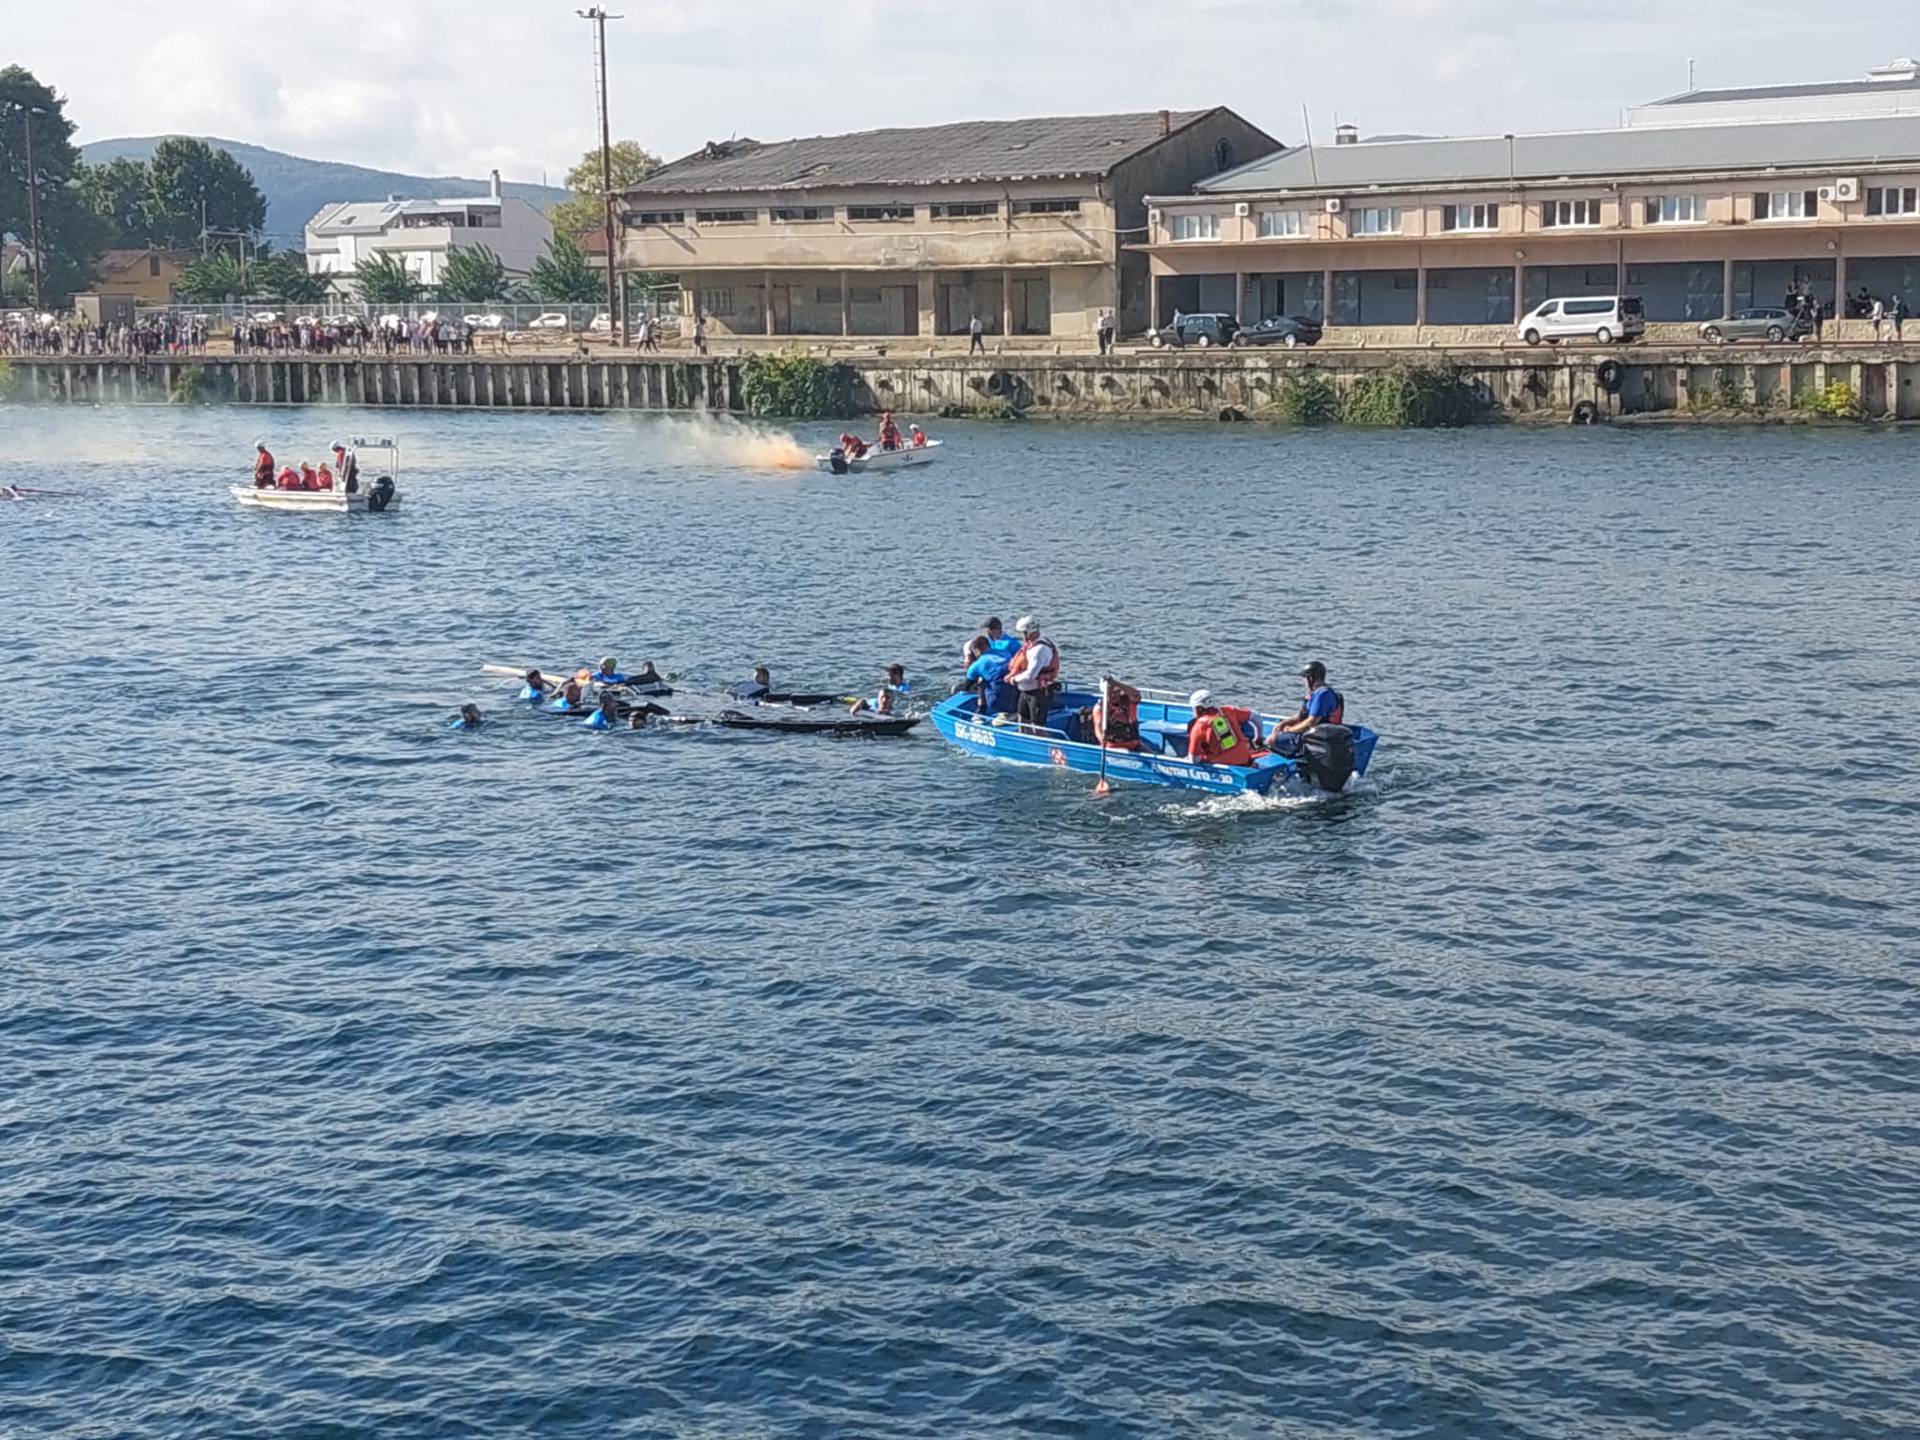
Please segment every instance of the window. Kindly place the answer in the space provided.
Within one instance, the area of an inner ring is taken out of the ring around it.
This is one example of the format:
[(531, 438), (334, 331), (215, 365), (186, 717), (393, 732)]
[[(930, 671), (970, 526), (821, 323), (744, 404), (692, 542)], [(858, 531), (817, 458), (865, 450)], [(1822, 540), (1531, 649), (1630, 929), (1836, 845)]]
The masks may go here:
[(1213, 155), (1216, 171), (1223, 172), (1231, 168), (1234, 158), (1234, 147), (1229, 139), (1222, 137), (1217, 139), (1213, 148)]
[(469, 219), (469, 224), (475, 228), (490, 228), (495, 229), (502, 228), (502, 216), (498, 210), (486, 210), (473, 213)]
[(630, 213), (628, 223), (640, 226), (654, 226), (675, 225), (684, 223), (685, 215), (683, 210), (658, 210)]
[(1401, 232), (1401, 210), (1396, 207), (1366, 207), (1354, 210), (1350, 213), (1349, 234), (1354, 236), (1373, 235), (1393, 235)]
[(1447, 205), (1442, 208), (1441, 227), (1443, 231), (1494, 231), (1499, 229), (1499, 204), (1473, 204), (1469, 205)]
[(1563, 305), (1563, 313), (1567, 315), (1600, 315), (1610, 313), (1615, 307), (1615, 299), (1605, 298), (1566, 300)]
[(705, 314), (730, 315), (734, 313), (734, 294), (731, 288), (700, 289), (696, 294), (698, 311)]
[(999, 213), (998, 201), (979, 201), (975, 202), (951, 202), (929, 205), (930, 219), (952, 219), (982, 217), (996, 217)]
[(702, 209), (695, 212), (696, 223), (707, 224), (751, 223), (757, 219), (758, 211), (751, 209)]
[(1291, 238), (1303, 236), (1306, 232), (1305, 213), (1297, 210), (1273, 210), (1260, 212), (1258, 231), (1260, 236), (1270, 238)]
[(849, 205), (846, 212), (848, 221), (909, 221), (914, 217), (912, 204), (890, 203), (874, 205)]
[(802, 222), (826, 220), (831, 219), (831, 211), (818, 207), (807, 206), (803, 207), (789, 206), (785, 207), (774, 207), (771, 212), (771, 218), (777, 222)]
[(880, 303), (882, 299), (881, 289), (877, 287), (850, 287), (848, 294), (849, 304), (862, 304), (871, 305)]
[(1816, 191), (1757, 192), (1754, 197), (1754, 220), (1781, 220), (1818, 218), (1818, 195)]
[(1543, 227), (1584, 227), (1597, 226), (1601, 223), (1600, 212), (1600, 201), (1596, 199), (1542, 201), (1541, 210), (1541, 223)]
[(156, 254), (150, 253), (147, 258), (148, 264), (148, 273), (150, 278), (157, 278), (160, 274), (160, 257)]
[(1873, 216), (1910, 215), (1920, 212), (1920, 190), (1913, 188), (1876, 187), (1866, 190), (1866, 215)]
[(1645, 223), (1649, 225), (1705, 223), (1707, 216), (1707, 204), (1705, 196), (1688, 194), (1646, 197), (1644, 208)]
[(841, 299), (841, 293), (837, 287), (815, 287), (814, 300), (816, 305), (838, 307)]
[(1033, 215), (1076, 215), (1080, 213), (1080, 201), (1076, 199), (1034, 199), (1013, 201), (1011, 213)]
[(1171, 234), (1174, 241), (1195, 241), (1218, 240), (1220, 230), (1220, 217), (1216, 214), (1180, 214), (1173, 217)]

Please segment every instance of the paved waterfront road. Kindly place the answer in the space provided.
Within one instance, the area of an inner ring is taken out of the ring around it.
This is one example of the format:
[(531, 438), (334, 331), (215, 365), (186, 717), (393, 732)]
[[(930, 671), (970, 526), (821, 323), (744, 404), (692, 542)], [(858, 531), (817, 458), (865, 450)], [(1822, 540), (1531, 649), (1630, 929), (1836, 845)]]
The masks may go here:
[[(952, 450), (923, 478), (743, 472), (729, 444), (633, 417), (11, 410), (0, 413), (0, 480), (89, 492), (80, 500), (0, 505), (0, 1436), (975, 1436), (1884, 1437), (1920, 1416), (1915, 854), (1920, 851), (1920, 494), (1912, 436), (1823, 432), (1308, 434), (1234, 428), (945, 427)], [(700, 732), (598, 736), (520, 715), (475, 676), (481, 659), (655, 658), (690, 686), (728, 683), (763, 658), (794, 685), (855, 685), (895, 658), (936, 693), (973, 621), (1036, 609), (1080, 675), (1109, 671), (1284, 704), (1299, 660), (1321, 654), (1384, 743), (1372, 783), (1331, 804), (1242, 804), (1122, 791), (957, 757), (931, 736), (861, 746)], [(405, 509), (348, 523), (237, 513), (223, 493), (262, 428), (284, 457), (388, 426), (408, 444)], [(475, 736), (443, 728), (467, 698), (497, 717)]]

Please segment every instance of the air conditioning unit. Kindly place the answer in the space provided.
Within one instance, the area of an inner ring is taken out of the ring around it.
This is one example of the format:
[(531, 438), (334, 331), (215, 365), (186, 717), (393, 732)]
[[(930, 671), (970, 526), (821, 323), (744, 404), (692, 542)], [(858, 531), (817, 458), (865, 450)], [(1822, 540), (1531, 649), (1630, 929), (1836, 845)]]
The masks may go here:
[(1833, 202), (1836, 198), (1836, 186), (1829, 185), (1820, 187), (1817, 192), (1820, 200), (1824, 202)]
[(1235, 217), (1244, 219), (1248, 217), (1252, 211), (1249, 202), (1236, 202), (1234, 209)]
[(1832, 199), (1845, 203), (1858, 201), (1860, 197), (1860, 183), (1857, 177), (1837, 178), (1832, 187)]
[(1162, 220), (1162, 213), (1160, 209), (1156, 208), (1151, 208), (1148, 212), (1148, 217), (1150, 225), (1158, 226)]
[(1342, 211), (1343, 203), (1339, 197), (1328, 197), (1325, 203), (1325, 209), (1328, 214), (1337, 214)]

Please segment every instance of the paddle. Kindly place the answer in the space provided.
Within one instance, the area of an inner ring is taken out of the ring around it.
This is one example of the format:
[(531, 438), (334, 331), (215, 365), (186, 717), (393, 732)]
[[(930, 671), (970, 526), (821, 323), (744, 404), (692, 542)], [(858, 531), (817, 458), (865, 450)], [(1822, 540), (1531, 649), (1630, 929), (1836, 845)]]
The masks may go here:
[(1110, 710), (1107, 678), (1103, 676), (1100, 687), (1100, 704), (1096, 738), (1100, 747), (1100, 766), (1098, 782), (1092, 793), (1096, 797), (1104, 797), (1111, 793), (1106, 776), (1107, 754), (1106, 730), (1110, 722)]

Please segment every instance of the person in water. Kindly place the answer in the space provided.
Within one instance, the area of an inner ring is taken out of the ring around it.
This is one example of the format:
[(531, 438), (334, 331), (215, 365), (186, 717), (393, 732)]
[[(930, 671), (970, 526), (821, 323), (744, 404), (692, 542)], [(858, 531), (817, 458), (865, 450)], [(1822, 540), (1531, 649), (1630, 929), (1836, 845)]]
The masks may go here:
[(576, 677), (569, 677), (560, 688), (559, 698), (552, 702), (549, 708), (562, 711), (577, 711), (583, 708), (582, 689), (580, 680)]
[(272, 489), (275, 483), (276, 462), (274, 457), (263, 442), (256, 442), (256, 457), (253, 468), (253, 483), (256, 489)]
[(482, 715), (476, 704), (468, 703), (461, 707), (458, 717), (450, 727), (465, 730), (474, 730), (482, 725)]
[(1283, 736), (1297, 735), (1322, 724), (1343, 724), (1344, 698), (1327, 683), (1327, 671), (1323, 662), (1314, 659), (1299, 672), (1304, 684), (1305, 700), (1294, 718), (1276, 724), (1268, 741), (1277, 750), (1281, 749)]
[(664, 679), (652, 661), (644, 661), (640, 670), (629, 678), (628, 683), (637, 686), (664, 685)]
[(598, 669), (591, 677), (593, 683), (602, 686), (629, 684), (629, 677), (618, 671), (616, 658), (610, 656), (602, 659)]
[(629, 728), (634, 730), (645, 728), (651, 719), (658, 717), (667, 717), (672, 713), (665, 708), (649, 702), (630, 707), (626, 714)]
[(734, 686), (731, 692), (732, 698), (744, 701), (758, 701), (771, 693), (771, 678), (769, 666), (757, 665), (753, 671), (752, 680)]
[(525, 672), (523, 689), (518, 698), (536, 702), (544, 701), (548, 697), (550, 686), (537, 668), (531, 668)]
[(615, 728), (622, 717), (618, 698), (612, 690), (605, 690), (601, 694), (597, 708), (583, 723), (589, 727), (603, 730)]
[(883, 450), (892, 451), (902, 448), (902, 435), (892, 412), (888, 410), (883, 413), (877, 436), (878, 443)]
[(881, 687), (871, 699), (864, 698), (855, 700), (850, 707), (850, 713), (870, 713), (878, 715), (892, 715), (897, 713), (900, 696), (910, 691), (911, 687), (906, 680), (904, 666), (894, 662), (886, 667), (885, 678)]
[(1196, 763), (1247, 766), (1254, 762), (1253, 749), (1242, 727), (1247, 712), (1236, 707), (1223, 707), (1214, 700), (1209, 690), (1194, 691), (1189, 701), (1194, 715), (1189, 725), (1187, 759)]

